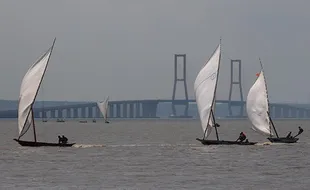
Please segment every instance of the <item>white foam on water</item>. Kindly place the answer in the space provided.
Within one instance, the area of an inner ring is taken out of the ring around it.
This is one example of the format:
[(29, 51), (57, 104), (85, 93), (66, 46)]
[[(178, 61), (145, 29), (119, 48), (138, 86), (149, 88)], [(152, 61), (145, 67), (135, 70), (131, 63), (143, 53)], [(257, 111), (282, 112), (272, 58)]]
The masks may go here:
[(85, 148), (100, 147), (105, 147), (105, 145), (101, 144), (75, 144), (71, 147), (78, 148)]
[(259, 146), (266, 145), (274, 145), (272, 146), (277, 145), (284, 145), (288, 143), (278, 143), (266, 142), (262, 142), (264, 143), (260, 143), (254, 144)]

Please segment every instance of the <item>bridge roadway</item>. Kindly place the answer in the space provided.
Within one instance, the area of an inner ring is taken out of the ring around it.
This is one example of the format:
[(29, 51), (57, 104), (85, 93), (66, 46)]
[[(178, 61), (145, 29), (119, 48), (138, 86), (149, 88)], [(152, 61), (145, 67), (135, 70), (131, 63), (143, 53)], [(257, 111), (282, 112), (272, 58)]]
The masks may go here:
[[(189, 103), (193, 103), (196, 101), (193, 99), (187, 100), (176, 100), (174, 101), (166, 99), (157, 99), (151, 100), (134, 100), (112, 101), (109, 102), (109, 110), (108, 117), (113, 118), (157, 118), (157, 108), (159, 103), (171, 103), (174, 105), (181, 105), (188, 106)], [(102, 116), (97, 106), (97, 102), (89, 102), (73, 105), (63, 105), (52, 107), (46, 107), (42, 108), (34, 107), (34, 116), (37, 118), (45, 117), (43, 118), (97, 118)], [(270, 113), (272, 117), (277, 118), (310, 118), (310, 109), (306, 108), (302, 108), (290, 105), (278, 103), (270, 103)], [(239, 112), (234, 116), (239, 117), (245, 116), (245, 102), (240, 101), (218, 100), (215, 102), (218, 104), (227, 104), (229, 110), (232, 107), (236, 107)], [(17, 109), (11, 110), (0, 111), (0, 118), (16, 118), (18, 114), (17, 113)]]

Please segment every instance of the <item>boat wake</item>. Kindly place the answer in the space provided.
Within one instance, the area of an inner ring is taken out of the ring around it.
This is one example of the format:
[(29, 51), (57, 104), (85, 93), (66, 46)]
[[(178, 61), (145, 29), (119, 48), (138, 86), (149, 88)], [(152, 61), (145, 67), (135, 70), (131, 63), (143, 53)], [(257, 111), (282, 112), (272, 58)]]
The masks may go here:
[(268, 142), (264, 142), (260, 143), (254, 144), (259, 146), (266, 145), (272, 145), (274, 143)]
[(75, 144), (71, 147), (78, 148), (85, 148), (100, 147), (105, 147), (105, 145), (101, 144)]
[(262, 142), (264, 143), (260, 143), (254, 144), (259, 146), (266, 145), (274, 145), (272, 146), (277, 145), (284, 145), (287, 143), (278, 143), (266, 142)]

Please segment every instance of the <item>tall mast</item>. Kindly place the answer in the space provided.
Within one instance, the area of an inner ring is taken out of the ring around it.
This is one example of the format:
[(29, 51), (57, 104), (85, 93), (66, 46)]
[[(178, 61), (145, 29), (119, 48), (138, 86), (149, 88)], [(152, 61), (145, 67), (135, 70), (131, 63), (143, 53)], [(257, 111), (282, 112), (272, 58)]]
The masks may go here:
[(34, 114), (33, 109), (31, 109), (32, 115), (32, 123), (34, 135), (34, 142), (37, 142), (36, 136), (36, 132), (34, 118)]
[[(269, 111), (268, 112), (268, 116), (272, 126), (273, 126), (273, 128), (277, 137), (278, 139), (279, 137), (275, 127), (273, 122), (270, 116)], [(270, 134), (270, 136), (271, 136), (271, 135)]]
[(215, 121), (215, 117), (213, 111), (211, 111), (212, 116), (213, 120), (216, 133), (217, 141), (219, 141), (219, 137), (217, 127), (217, 125)]
[[(272, 120), (270, 116), (270, 111), (269, 113), (270, 107), (269, 103), (268, 90), (266, 80), (265, 75), (262, 76), (264, 76), (264, 80), (266, 89), (267, 103), (268, 109), (267, 113), (269, 118), (270, 123), (269, 121), (270, 135), (271, 136), (272, 136), (271, 133), (271, 126), (272, 126), (276, 134), (277, 138), (279, 138), (278, 134)], [(260, 66), (261, 64), (261, 69), (263, 72), (264, 74), (264, 71), (262, 63), (260, 58), (259, 57)]]

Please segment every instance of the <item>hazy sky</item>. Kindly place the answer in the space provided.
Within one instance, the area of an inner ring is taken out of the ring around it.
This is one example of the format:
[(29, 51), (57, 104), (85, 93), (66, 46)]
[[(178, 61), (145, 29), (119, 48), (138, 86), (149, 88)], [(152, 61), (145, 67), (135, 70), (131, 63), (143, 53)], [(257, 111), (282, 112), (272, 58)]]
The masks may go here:
[(175, 53), (187, 53), (188, 92), (193, 99), (193, 84), (197, 74), (204, 63), (211, 55), (222, 37), (223, 50), (217, 98), (222, 99), (228, 99), (230, 72), (230, 59), (242, 59), (242, 79), (244, 99), (255, 79), (255, 73), (259, 71), (258, 56), (262, 59), (265, 69), (271, 102), (310, 102), (310, 90), (308, 85), (310, 81), (310, 23), (310, 1), (306, 0), (242, 0), (106, 0), (56, 0), (50, 1), (36, 0), (0, 0), (0, 67), (0, 99), (18, 99), (21, 80), (29, 67), (51, 45), (53, 38), (57, 37), (55, 46), (43, 84), (43, 96), (41, 93), (38, 99), (51, 100), (103, 100), (108, 94), (112, 100), (167, 98), (171, 98), (173, 82), (173, 61)]

